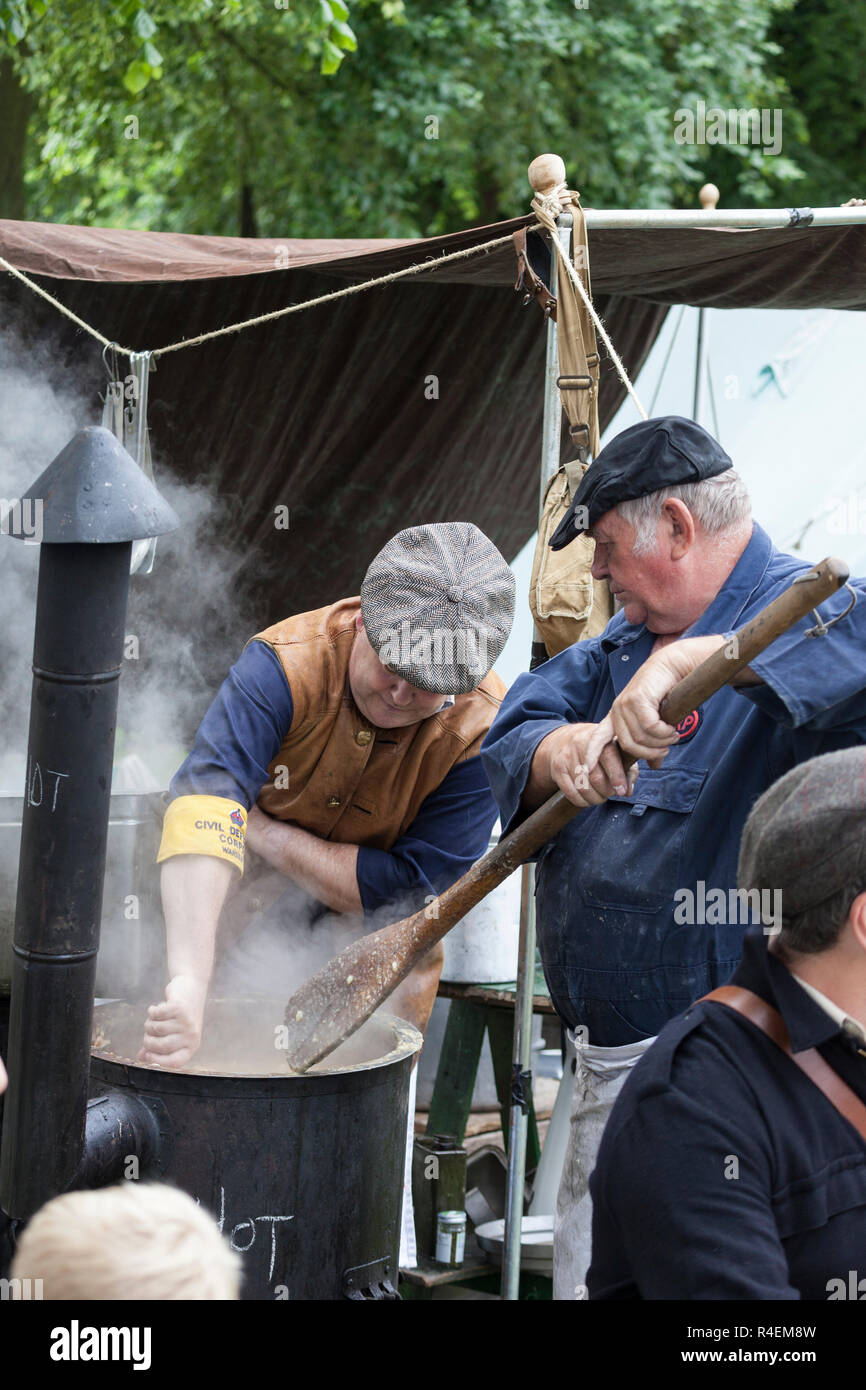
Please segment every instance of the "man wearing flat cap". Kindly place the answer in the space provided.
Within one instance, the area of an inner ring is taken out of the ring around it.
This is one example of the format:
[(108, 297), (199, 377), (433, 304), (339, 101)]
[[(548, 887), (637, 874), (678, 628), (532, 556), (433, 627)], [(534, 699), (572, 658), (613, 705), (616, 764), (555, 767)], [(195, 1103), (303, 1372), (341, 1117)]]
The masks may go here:
[[(592, 1212), (588, 1184), (605, 1120), (627, 1074), (670, 1018), (727, 979), (740, 959), (746, 921), (728, 910), (742, 828), (755, 801), (775, 779), (809, 757), (866, 742), (866, 596), (861, 580), (851, 585), (859, 600), (843, 620), (852, 595), (845, 588), (821, 607), (824, 635), (808, 636), (817, 620), (800, 622), (674, 730), (658, 718), (662, 697), (809, 567), (805, 561), (777, 552), (766, 532), (752, 520), (748, 495), (726, 452), (701, 426), (680, 417), (662, 417), (637, 424), (614, 438), (590, 465), (551, 544), (562, 548), (583, 529), (596, 541), (592, 576), (606, 580), (621, 607), (600, 636), (576, 644), (514, 682), (481, 750), (506, 833), (558, 789), (583, 810), (538, 855), (536, 896), (539, 947), (551, 997), (577, 1047), (572, 1133), (558, 1200), (554, 1247), (554, 1297), (582, 1297), (589, 1263)], [(626, 774), (619, 749), (642, 761)]]
[(776, 923), (747, 930), (742, 961), (729, 984), (670, 1023), (633, 1072), (612, 1110), (592, 1178), (593, 1248), (588, 1283), (590, 1299), (866, 1300), (866, 749), (860, 746), (813, 759), (789, 771), (758, 800), (745, 826), (739, 861), (739, 892), (782, 900)]
[[(499, 551), (475, 525), (459, 522), (414, 527), (398, 533), (371, 562), (358, 596), (278, 622), (250, 640), (202, 722), (192, 751), (172, 781), (160, 852), (169, 977), (164, 1002), (150, 1007), (140, 1059), (167, 1067), (185, 1067), (199, 1046), (222, 908), (234, 931), (263, 916), (289, 941), (294, 930), (328, 913), (347, 915), (367, 931), (418, 909), (457, 880), (486, 849), (497, 812), (479, 756), (481, 745), (506, 689), (491, 668), (507, 640), (513, 616), (514, 577)], [(435, 996), (443, 953), (436, 947), (406, 980), (397, 1011), (424, 1030)], [(246, 849), (271, 868), (241, 884)]]

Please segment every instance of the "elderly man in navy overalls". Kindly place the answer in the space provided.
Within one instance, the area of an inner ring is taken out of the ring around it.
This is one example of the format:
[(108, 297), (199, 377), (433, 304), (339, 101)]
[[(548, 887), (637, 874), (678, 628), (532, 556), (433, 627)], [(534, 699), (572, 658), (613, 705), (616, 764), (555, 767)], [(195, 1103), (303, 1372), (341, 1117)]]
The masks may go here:
[[(578, 1048), (571, 1138), (558, 1198), (554, 1258), (554, 1297), (583, 1298), (590, 1257), (591, 1206), (588, 1184), (607, 1114), (630, 1070), (667, 1021), (728, 978), (739, 961), (746, 923), (728, 909), (742, 828), (757, 797), (789, 768), (813, 756), (866, 741), (866, 601), (824, 636), (807, 637), (808, 620), (795, 626), (675, 730), (657, 716), (664, 695), (809, 567), (802, 560), (780, 553), (752, 517), (746, 489), (720, 445), (694, 422), (664, 416), (636, 425), (610, 441), (587, 471), (552, 544), (557, 549), (587, 529), (595, 540), (594, 578), (607, 580), (621, 607), (601, 636), (574, 645), (513, 684), (481, 750), (506, 833), (558, 789), (583, 809), (537, 856), (537, 914), (539, 947), (551, 998)], [(852, 596), (844, 590), (821, 608), (825, 622), (842, 613)], [(618, 749), (644, 761), (625, 773)]]

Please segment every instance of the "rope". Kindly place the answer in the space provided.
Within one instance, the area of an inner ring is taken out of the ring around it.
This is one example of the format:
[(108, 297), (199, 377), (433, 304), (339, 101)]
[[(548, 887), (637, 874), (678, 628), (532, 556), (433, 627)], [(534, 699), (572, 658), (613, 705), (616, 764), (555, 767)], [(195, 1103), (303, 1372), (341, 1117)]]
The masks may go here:
[(624, 366), (602, 322), (595, 309), (589, 296), (568, 255), (564, 253), (558, 235), (554, 234), (551, 239), (561, 266), (564, 266), (573, 285), (577, 290), (591, 316), (597, 331), (602, 339), (628, 393), (632, 398), (641, 417), (645, 420), (649, 418), (637, 395)]
[[(380, 286), (396, 282), (424, 270), (437, 270), (440, 266), (476, 255), (512, 241), (511, 234), (439, 257), (431, 257), (400, 270), (305, 301), (187, 339), (183, 339), (151, 352), (151, 357), (155, 358), (268, 322)], [(0, 265), (104, 346), (127, 356), (134, 355), (135, 350), (124, 347), (107, 339), (0, 255)], [(540, 223), (526, 230), (542, 230)]]
[(539, 205), (540, 211), (554, 220), (561, 214), (562, 210), (560, 196), (567, 191), (567, 182), (562, 182), (544, 193), (536, 193), (534, 201)]
[[(429, 258), (400, 270), (227, 326), (172, 343), (160, 349), (150, 350), (152, 359), (278, 319), (406, 278), (423, 270), (433, 270), (455, 261), (466, 259), (512, 241), (511, 234), (442, 256)], [(627, 391), (643, 419), (649, 418), (636, 393), (623, 364), (568, 255), (564, 253), (554, 229), (551, 240), (560, 262), (583, 301)], [(107, 348), (132, 358), (136, 351), (111, 342), (0, 255), (0, 265), (70, 320)], [(566, 187), (562, 185), (550, 193), (536, 196), (537, 210), (542, 216), (541, 222), (529, 227), (526, 231), (545, 230), (544, 215), (552, 218), (562, 211), (556, 195)]]
[(83, 329), (107, 348), (115, 347), (118, 351), (129, 354), (129, 350), (118, 347), (81, 319), (38, 285), (26, 275), (0, 256), (0, 265), (15, 277), (25, 284), (38, 295), (47, 301), (78, 326)]
[(465, 259), (494, 247), (513, 242), (510, 234), (467, 249), (419, 262), (400, 270), (336, 291), (247, 320), (225, 328), (211, 331), (194, 338), (183, 340), (153, 352), (155, 358), (187, 347), (195, 346), (212, 339), (264, 323), (367, 290), (395, 282), (423, 270), (437, 269), (442, 265), (456, 260)]

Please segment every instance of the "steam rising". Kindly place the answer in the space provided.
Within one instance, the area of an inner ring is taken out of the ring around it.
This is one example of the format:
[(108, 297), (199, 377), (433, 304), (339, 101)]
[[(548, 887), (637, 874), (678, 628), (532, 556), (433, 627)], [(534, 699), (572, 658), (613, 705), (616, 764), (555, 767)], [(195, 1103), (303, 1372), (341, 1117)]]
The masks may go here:
[[(227, 996), (251, 995), (256, 997), (288, 999), (310, 976), (359, 938), (412, 914), (419, 905), (407, 899), (368, 915), (330, 913), (293, 882), (276, 871), (261, 868), (261, 862), (248, 853), (249, 872), (253, 886), (247, 891), (242, 881), (237, 887), (237, 921), (247, 924), (235, 941), (229, 941), (233, 914), (231, 902), (223, 915), (223, 958), (215, 973), (212, 993)], [(251, 899), (267, 903), (258, 911), (247, 910)]]
[[(184, 756), (199, 722), (223, 677), (251, 634), (267, 620), (253, 615), (238, 586), (241, 551), (226, 540), (227, 508), (205, 488), (175, 479), (157, 455), (154, 469), (158, 488), (179, 515), (180, 530), (158, 540), (154, 573), (132, 576), (126, 629), (128, 636), (119, 693), (114, 791), (151, 791), (163, 789)], [(101, 402), (92, 383), (76, 383), (67, 371), (60, 377), (46, 350), (24, 347), (17, 333), (7, 329), (0, 337), (0, 496), (10, 500), (24, 493), (78, 430), (101, 421)], [(39, 547), (0, 535), (0, 565), (5, 603), (4, 622), (0, 628), (0, 696), (5, 717), (0, 753), (0, 794), (21, 796), (24, 785)]]
[[(180, 517), (180, 530), (158, 540), (153, 573), (132, 575), (120, 690), (112, 793), (163, 792), (191, 746), (195, 731), (223, 678), (251, 635), (280, 616), (255, 607), (238, 579), (245, 557), (231, 538), (227, 507), (205, 488), (173, 477), (153, 440), (155, 485)], [(284, 999), (350, 941), (413, 910), (415, 905), (396, 905), (373, 920), (330, 915), (284, 877), (271, 873), (266, 905), (258, 911), (242, 898), (251, 883), (257, 896), (268, 876), (236, 882), (232, 912), (249, 926), (218, 968), (212, 993)], [(24, 493), (81, 427), (101, 422), (102, 407), (92, 379), (78, 381), (52, 358), (49, 346), (35, 347), (8, 325), (0, 336), (0, 496), (10, 501)], [(0, 797), (21, 798), (24, 791), (39, 547), (0, 534), (0, 570), (6, 609), (0, 629), (0, 698), (4, 715), (0, 751)], [(134, 926), (103, 915), (103, 960), (114, 932), (132, 964), (122, 993), (151, 1001), (161, 999), (166, 981), (162, 969), (141, 979), (141, 964), (155, 953), (128, 950), (129, 934), (137, 929), (163, 940), (162, 913), (153, 908)], [(17, 836), (0, 836), (0, 949), (8, 954), (16, 876)], [(112, 882), (110, 860), (104, 906), (143, 891), (140, 883)], [(152, 863), (143, 896), (158, 904), (158, 868)]]
[[(50, 385), (46, 367), (34, 354), (27, 361), (13, 333), (0, 334), (0, 495), (9, 501), (23, 494), (75, 432), (80, 405), (73, 389)], [(2, 740), (0, 744), (0, 793), (21, 797), (24, 785), (39, 547), (0, 534), (0, 576), (4, 601), (3, 622), (0, 626), (0, 698), (4, 714)]]

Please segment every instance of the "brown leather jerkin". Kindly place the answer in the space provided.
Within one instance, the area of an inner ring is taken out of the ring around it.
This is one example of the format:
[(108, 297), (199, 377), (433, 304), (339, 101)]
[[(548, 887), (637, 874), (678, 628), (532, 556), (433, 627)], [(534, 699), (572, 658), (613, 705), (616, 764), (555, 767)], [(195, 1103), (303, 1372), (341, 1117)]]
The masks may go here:
[(757, 994), (744, 988), (735, 986), (723, 986), (702, 997), (698, 1002), (718, 1002), (738, 1012), (772, 1040), (804, 1073), (866, 1141), (866, 1105), (826, 1061), (816, 1047), (796, 1053), (792, 1053), (788, 1029), (781, 1014)]
[[(439, 788), (452, 768), (477, 756), (507, 689), (493, 670), (471, 692), (457, 695), (452, 706), (415, 723), (392, 729), (377, 729), (361, 713), (352, 699), (348, 671), (361, 599), (355, 595), (320, 609), (290, 617), (267, 628), (252, 638), (273, 648), (286, 676), (293, 700), (292, 723), (268, 769), (269, 779), (257, 796), (258, 807), (276, 819), (289, 821), (326, 840), (388, 851), (413, 822), (427, 796)], [(288, 778), (277, 777), (280, 768)]]

